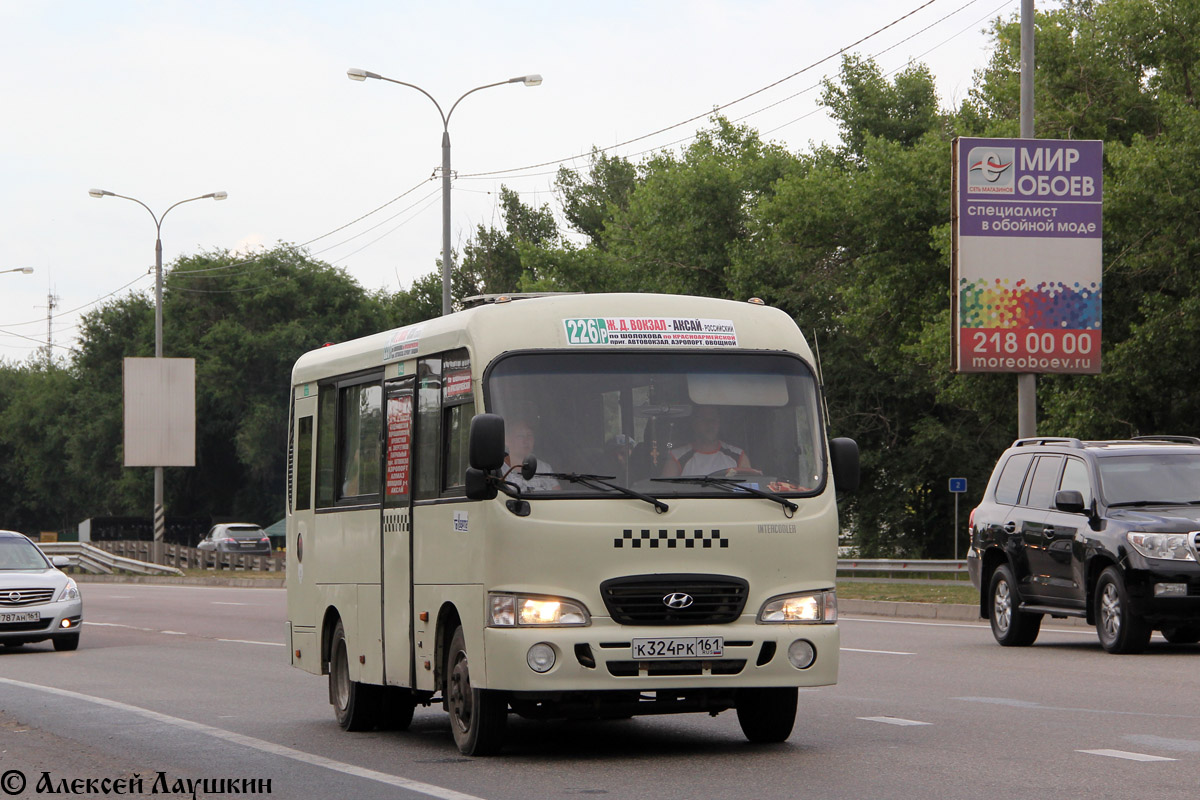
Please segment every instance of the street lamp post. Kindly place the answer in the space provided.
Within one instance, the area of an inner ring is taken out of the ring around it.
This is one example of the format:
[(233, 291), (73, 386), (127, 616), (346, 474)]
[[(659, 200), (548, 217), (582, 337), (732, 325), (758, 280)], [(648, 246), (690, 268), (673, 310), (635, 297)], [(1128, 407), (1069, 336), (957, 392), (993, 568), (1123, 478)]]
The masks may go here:
[(450, 217), (451, 201), (450, 197), (451, 183), (451, 148), (448, 127), (450, 118), (458, 104), (468, 95), (486, 88), (515, 83), (522, 83), (526, 86), (539, 86), (542, 82), (542, 75), (532, 74), (480, 86), (470, 90), (459, 97), (450, 108), (449, 112), (443, 112), (441, 106), (432, 95), (420, 87), (413, 84), (385, 77), (375, 73), (351, 67), (346, 73), (351, 80), (364, 81), (369, 78), (387, 81), (415, 89), (423, 94), (433, 102), (443, 122), (442, 153), (442, 208), (443, 212), (442, 307), (442, 315), (451, 313), (450, 283), (451, 279), (451, 232)]
[(35, 270), (31, 267), (19, 267), (10, 269), (0, 270), (0, 274), (7, 273), (12, 273), (19, 272), (25, 274), (32, 274)]
[[(99, 189), (89, 189), (89, 196), (96, 198), (111, 196), (132, 201), (142, 206), (151, 216), (156, 226), (155, 263), (156, 284), (155, 293), (155, 359), (163, 359), (163, 336), (162, 293), (163, 285), (162, 262), (161, 225), (167, 214), (178, 205), (202, 199), (225, 200), (228, 194), (223, 191), (213, 192), (179, 201), (167, 208), (161, 215), (157, 215), (144, 203), (138, 199)], [(162, 466), (155, 466), (154, 471), (154, 541), (158, 544), (162, 543), (165, 530), (165, 515)]]

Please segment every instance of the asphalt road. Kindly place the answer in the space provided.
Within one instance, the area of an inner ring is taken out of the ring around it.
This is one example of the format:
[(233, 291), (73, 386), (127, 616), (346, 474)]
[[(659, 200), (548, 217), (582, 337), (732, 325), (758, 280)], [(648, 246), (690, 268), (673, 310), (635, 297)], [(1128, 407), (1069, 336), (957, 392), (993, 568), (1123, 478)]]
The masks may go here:
[(1118, 657), (1102, 652), (1091, 629), (1048, 624), (1032, 649), (1000, 649), (985, 624), (843, 617), (840, 685), (801, 693), (797, 728), (783, 745), (757, 746), (745, 743), (733, 713), (646, 718), (604, 723), (537, 723), (513, 719), (505, 754), (488, 759), (464, 759), (454, 746), (441, 708), (419, 709), (409, 732), (344, 733), (334, 722), (324, 680), (287, 666), (283, 640), (283, 590), (85, 583), (86, 623), (79, 651), (56, 654), (48, 643), (0, 650), (0, 796), (106, 796), (99, 781), (140, 778), (144, 796), (231, 796), (221, 779), (260, 781), (257, 796), (277, 798), (441, 798), (507, 800), (593, 796), (609, 799), (976, 798), (1001, 796), (1063, 798), (1195, 798), (1200, 750), (1200, 705), (1195, 698), (1199, 646), (1172, 647), (1156, 637), (1146, 655)]

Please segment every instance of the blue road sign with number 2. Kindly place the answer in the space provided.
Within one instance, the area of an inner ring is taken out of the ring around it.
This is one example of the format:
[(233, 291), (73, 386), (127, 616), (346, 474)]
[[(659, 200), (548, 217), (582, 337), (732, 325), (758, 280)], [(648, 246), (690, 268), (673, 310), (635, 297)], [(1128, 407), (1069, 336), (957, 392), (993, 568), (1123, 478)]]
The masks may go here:
[(967, 490), (967, 478), (949, 478), (949, 491), (952, 493), (965, 493)]

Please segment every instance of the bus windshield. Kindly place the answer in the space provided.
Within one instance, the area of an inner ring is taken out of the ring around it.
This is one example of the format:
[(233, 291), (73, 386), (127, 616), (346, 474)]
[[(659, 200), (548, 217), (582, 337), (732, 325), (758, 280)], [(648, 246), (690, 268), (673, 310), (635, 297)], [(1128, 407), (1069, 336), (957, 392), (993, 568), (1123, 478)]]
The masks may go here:
[[(815, 380), (809, 367), (798, 358), (783, 353), (521, 353), (499, 358), (486, 375), (485, 396), (489, 410), (504, 417), (510, 468), (507, 479), (524, 493), (550, 497), (620, 495), (602, 484), (570, 479), (570, 475), (608, 476), (616, 484), (657, 496), (750, 494), (730, 490), (727, 477), (772, 493), (803, 495), (821, 492), (826, 471), (824, 442)], [(538, 459), (537, 474), (527, 480), (520, 475), (520, 463), (531, 453)], [(721, 477), (722, 481), (704, 482), (703, 476)]]

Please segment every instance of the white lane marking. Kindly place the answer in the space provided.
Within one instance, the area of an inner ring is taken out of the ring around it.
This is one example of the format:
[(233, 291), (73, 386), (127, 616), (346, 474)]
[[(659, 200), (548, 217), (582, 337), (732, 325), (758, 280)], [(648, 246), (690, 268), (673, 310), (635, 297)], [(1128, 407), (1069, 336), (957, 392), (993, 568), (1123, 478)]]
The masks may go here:
[(361, 767), (241, 734), (101, 697), (0, 677), (0, 683), (61, 696), (135, 714), (147, 719), (203, 734), (241, 746), (255, 749), (268, 754), (280, 756), (310, 765), (404, 789), (444, 800), (483, 800), (475, 796), (462, 793), (446, 788)]
[(918, 726), (931, 725), (931, 723), (887, 716), (880, 716), (876, 717), (858, 717), (857, 719), (900, 726)]
[(850, 648), (840, 647), (841, 652), (852, 652), (874, 654), (901, 655), (909, 656), (917, 654), (910, 652), (877, 650)]
[(189, 635), (185, 632), (183, 632), (168, 630), (163, 630), (158, 632), (167, 635), (184, 636)]
[(1176, 761), (1176, 759), (1111, 749), (1097, 749), (1095, 750), (1077, 750), (1076, 752), (1101, 756), (1144, 762), (1167, 762)]
[(279, 642), (271, 642), (250, 640), (230, 639), (219, 638), (215, 640), (221, 642), (273, 646), (287, 646), (283, 643)]
[(87, 626), (109, 627), (122, 628), (150, 632), (155, 632), (155, 629), (116, 623), (108, 623), (85, 620), (83, 624)]
[(237, 602), (219, 601), (211, 601), (211, 604), (217, 605), (240, 606), (249, 606), (254, 604)]

